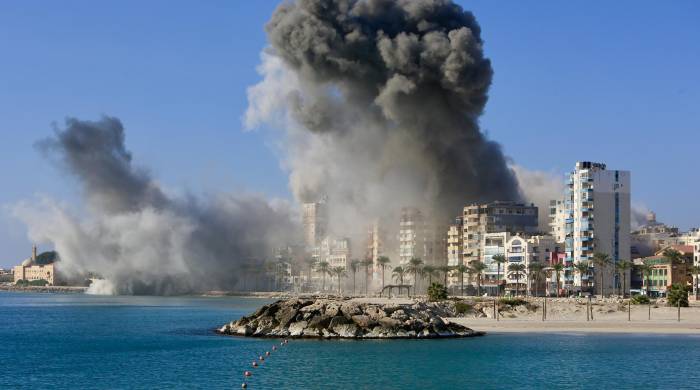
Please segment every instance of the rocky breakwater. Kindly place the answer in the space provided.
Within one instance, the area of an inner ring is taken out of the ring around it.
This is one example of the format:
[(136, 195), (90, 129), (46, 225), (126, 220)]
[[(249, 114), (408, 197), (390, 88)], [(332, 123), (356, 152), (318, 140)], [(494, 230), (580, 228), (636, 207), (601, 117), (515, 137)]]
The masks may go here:
[(454, 316), (449, 307), (440, 303), (424, 302), (417, 302), (409, 304), (387, 304), (360, 302), (337, 299), (290, 299), (278, 301), (262, 307), (251, 315), (225, 325), (217, 331), (222, 334), (258, 337), (325, 338), (377, 339), (384, 338), (447, 338), (479, 336), (485, 334), (449, 321), (444, 318)]

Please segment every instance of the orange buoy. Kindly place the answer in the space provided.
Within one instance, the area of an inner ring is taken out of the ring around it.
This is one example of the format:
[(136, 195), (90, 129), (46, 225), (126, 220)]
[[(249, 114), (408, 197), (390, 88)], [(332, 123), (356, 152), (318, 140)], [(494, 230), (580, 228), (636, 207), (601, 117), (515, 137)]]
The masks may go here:
[(244, 374), (245, 377), (248, 377), (252, 376), (252, 373), (249, 371), (245, 371)]

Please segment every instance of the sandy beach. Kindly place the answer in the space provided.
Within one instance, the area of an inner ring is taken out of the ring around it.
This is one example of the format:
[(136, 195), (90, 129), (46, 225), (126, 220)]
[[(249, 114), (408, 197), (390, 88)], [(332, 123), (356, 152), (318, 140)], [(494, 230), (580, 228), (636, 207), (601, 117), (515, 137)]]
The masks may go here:
[[(651, 320), (649, 320), (649, 305), (632, 305), (628, 314), (628, 305), (618, 302), (600, 302), (593, 305), (593, 320), (587, 320), (585, 303), (575, 300), (564, 299), (548, 301), (547, 320), (542, 320), (541, 305), (533, 310), (528, 310), (523, 306), (501, 311), (498, 321), (490, 316), (486, 318), (475, 318), (465, 317), (448, 319), (476, 330), (491, 333), (616, 333), (657, 334), (700, 334), (700, 306), (681, 308), (680, 321), (678, 321), (678, 308), (651, 304)], [(537, 305), (541, 300), (533, 302)]]

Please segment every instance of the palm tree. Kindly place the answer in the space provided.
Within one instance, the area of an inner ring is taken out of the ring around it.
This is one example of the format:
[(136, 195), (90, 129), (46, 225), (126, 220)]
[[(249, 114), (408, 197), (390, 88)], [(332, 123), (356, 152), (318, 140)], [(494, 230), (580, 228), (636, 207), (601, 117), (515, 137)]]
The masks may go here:
[(406, 272), (404, 268), (400, 266), (396, 266), (398, 267), (393, 268), (392, 274), (394, 278), (394, 280), (398, 280), (401, 286), (402, 285), (404, 284), (404, 276)]
[(556, 277), (556, 295), (559, 299), (560, 295), (560, 277), (561, 273), (564, 269), (565, 268), (563, 263), (562, 262), (558, 262), (558, 263), (553, 264), (551, 268), (552, 273), (554, 273)]
[(607, 267), (611, 262), (610, 256), (604, 253), (597, 252), (593, 254), (594, 274), (600, 274), (601, 286), (601, 296), (603, 297), (605, 296), (604, 291), (604, 277), (605, 271)]
[(649, 263), (645, 262), (644, 263), (637, 265), (636, 266), (636, 267), (640, 272), (642, 274), (642, 278), (646, 280), (646, 295), (650, 297), (650, 278), (653, 268)]
[(614, 265), (619, 275), (621, 275), (622, 279), (622, 287), (621, 285), (622, 291), (622, 297), (624, 298), (626, 294), (626, 271), (632, 267), (632, 263), (629, 261), (623, 260), (625, 261), (620, 261)]
[[(541, 278), (544, 274), (545, 267), (543, 263), (534, 262), (529, 265), (529, 278), (533, 279), (535, 283), (535, 296), (538, 296), (538, 292), (539, 282)], [(532, 293), (529, 294), (532, 295)]]
[(468, 272), (469, 268), (465, 265), (464, 264), (460, 264), (453, 268), (453, 272), (457, 273), (460, 279), (461, 293), (462, 296), (464, 296), (464, 274)]
[(382, 290), (384, 289), (385, 285), (385, 269), (390, 263), (391, 262), (389, 258), (385, 256), (382, 256), (377, 259), (377, 264), (381, 267), (382, 275)]
[[(588, 262), (580, 261), (582, 262), (575, 263), (574, 266), (574, 270), (578, 273), (579, 273), (581, 280), (581, 292), (583, 292), (583, 279), (584, 275), (587, 276), (590, 271), (590, 265)], [(587, 286), (588, 288), (588, 281), (586, 282)]]
[(311, 285), (312, 275), (312, 271), (315, 265), (316, 265), (317, 259), (316, 259), (312, 257), (310, 258), (303, 259), (308, 268), (308, 281), (310, 287)]
[(506, 263), (506, 261), (507, 261), (505, 256), (501, 254), (497, 254), (497, 255), (492, 256), (492, 260), (497, 264), (497, 278), (498, 294), (496, 295), (500, 296), (501, 288), (500, 279), (500, 275), (501, 265)]
[(317, 265), (317, 272), (320, 272), (322, 275), (322, 291), (325, 291), (325, 281), (326, 273), (327, 275), (330, 271), (330, 264), (326, 261), (319, 261)]
[(519, 263), (513, 263), (508, 265), (509, 276), (514, 276), (516, 280), (516, 285), (515, 292), (516, 290), (515, 296), (519, 295), (519, 282), (523, 272), (525, 272), (526, 268), (525, 264)]
[(436, 268), (438, 271), (443, 273), (444, 281), (444, 286), (447, 287), (447, 276), (451, 269), (452, 268), (446, 265), (444, 265)]
[(473, 271), (477, 276), (477, 295), (481, 296), (480, 291), (482, 274), (488, 267), (487, 265), (482, 262), (478, 260), (475, 260), (470, 263)]
[(359, 271), (360, 267), (360, 261), (356, 259), (352, 260), (351, 259), (350, 268), (350, 269), (353, 274), (353, 295), (357, 294), (356, 293), (356, 273)]
[(331, 274), (336, 276), (338, 280), (338, 295), (342, 295), (341, 289), (341, 285), (340, 281), (341, 277), (347, 276), (346, 271), (345, 273), (345, 268), (341, 266), (337, 266), (330, 269)]
[(664, 249), (663, 256), (664, 257), (670, 260), (672, 265), (675, 265), (686, 262), (685, 261), (684, 255), (675, 249), (669, 248), (665, 250)]
[(365, 267), (365, 294), (367, 297), (368, 293), (368, 285), (369, 271), (369, 267), (373, 265), (373, 263), (372, 259), (366, 259), (361, 262), (361, 265)]
[(700, 266), (697, 266), (693, 265), (695, 266), (690, 266), (688, 269), (688, 273), (691, 278), (693, 286), (693, 289), (695, 296), (696, 301), (698, 298), (698, 274), (700, 274)]
[(422, 270), (422, 274), (426, 277), (426, 275), (429, 279), (429, 281), (428, 285), (432, 285), (432, 277), (437, 275), (436, 274), (436, 268), (430, 265), (425, 265)]
[(414, 280), (414, 295), (417, 295), (417, 285), (418, 277), (422, 272), (423, 261), (419, 258), (413, 258), (409, 261), (409, 265), (406, 267), (406, 271), (410, 274), (413, 274)]

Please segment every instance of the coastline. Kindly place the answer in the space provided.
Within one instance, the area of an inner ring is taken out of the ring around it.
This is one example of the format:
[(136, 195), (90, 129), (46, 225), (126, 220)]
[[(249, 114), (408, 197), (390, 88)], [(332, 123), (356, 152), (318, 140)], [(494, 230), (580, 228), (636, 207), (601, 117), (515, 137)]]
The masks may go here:
[(608, 320), (584, 321), (550, 320), (544, 322), (535, 320), (504, 320), (496, 321), (490, 319), (456, 318), (448, 318), (448, 320), (471, 328), (477, 331), (482, 331), (488, 334), (511, 333), (581, 333), (589, 334), (598, 333), (633, 334), (693, 334), (700, 335), (700, 322), (693, 321), (661, 320), (651, 320), (627, 322)]
[(89, 287), (75, 286), (26, 286), (4, 285), (0, 285), (0, 291), (17, 292), (23, 292), (46, 293), (56, 293), (77, 294), (84, 293)]

